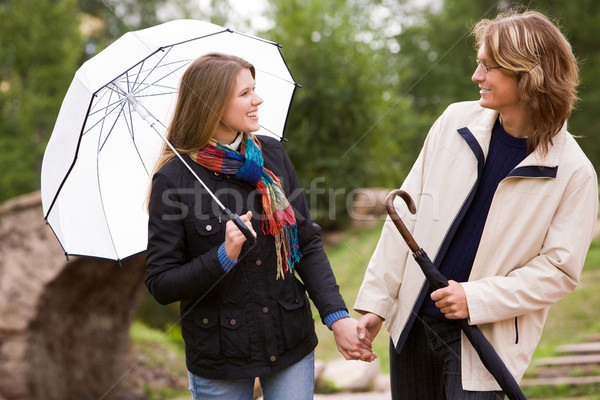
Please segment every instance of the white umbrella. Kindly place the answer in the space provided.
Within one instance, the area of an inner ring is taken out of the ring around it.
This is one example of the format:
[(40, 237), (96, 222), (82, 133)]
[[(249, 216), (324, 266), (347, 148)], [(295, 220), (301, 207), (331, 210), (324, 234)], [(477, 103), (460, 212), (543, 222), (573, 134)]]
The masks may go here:
[(162, 145), (173, 110), (181, 76), (191, 61), (206, 53), (216, 51), (242, 57), (256, 67), (256, 90), (265, 101), (260, 108), (261, 129), (257, 133), (282, 138), (289, 107), (297, 84), (293, 80), (276, 43), (236, 32), (206, 22), (191, 20), (177, 20), (146, 29), (127, 33), (87, 62), (77, 71), (64, 99), (43, 159), (41, 190), (44, 215), (67, 255), (84, 255), (119, 260), (145, 250), (147, 243), (147, 215), (145, 202), (153, 168)]

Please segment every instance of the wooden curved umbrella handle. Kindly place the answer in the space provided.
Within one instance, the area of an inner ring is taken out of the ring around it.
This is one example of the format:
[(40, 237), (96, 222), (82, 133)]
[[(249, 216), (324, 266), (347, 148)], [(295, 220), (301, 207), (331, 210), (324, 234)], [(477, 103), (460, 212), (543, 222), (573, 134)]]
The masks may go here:
[(410, 249), (414, 253), (416, 252), (421, 248), (416, 242), (397, 213), (393, 203), (395, 197), (400, 196), (404, 200), (407, 205), (409, 210), (412, 214), (416, 214), (416, 208), (414, 202), (408, 193), (400, 189), (396, 189), (389, 193), (386, 200), (386, 209), (393, 222)]

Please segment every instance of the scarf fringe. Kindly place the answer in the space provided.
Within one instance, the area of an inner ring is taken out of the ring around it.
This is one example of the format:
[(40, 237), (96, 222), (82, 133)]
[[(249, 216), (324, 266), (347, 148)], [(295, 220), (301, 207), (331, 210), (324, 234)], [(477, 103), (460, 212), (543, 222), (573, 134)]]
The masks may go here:
[(285, 274), (289, 271), (293, 274), (294, 265), (300, 260), (302, 255), (299, 249), (297, 233), (297, 225), (285, 226), (278, 235), (275, 235), (275, 241), (277, 257), (277, 275), (276, 279), (280, 278), (285, 279)]

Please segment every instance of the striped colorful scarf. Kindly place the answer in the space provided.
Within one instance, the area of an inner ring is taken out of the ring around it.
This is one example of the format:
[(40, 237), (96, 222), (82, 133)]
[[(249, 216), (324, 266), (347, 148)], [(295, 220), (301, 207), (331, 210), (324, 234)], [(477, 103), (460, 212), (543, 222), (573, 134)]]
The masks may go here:
[(277, 256), (277, 279), (284, 278), (286, 272), (293, 270), (294, 265), (300, 258), (296, 219), (292, 208), (287, 199), (278, 179), (269, 169), (265, 168), (261, 150), (258, 142), (251, 134), (245, 134), (238, 152), (217, 142), (216, 146), (209, 144), (197, 152), (191, 153), (191, 157), (200, 165), (212, 171), (232, 175), (253, 185), (261, 195), (263, 211), (262, 228), (264, 234), (274, 236)]

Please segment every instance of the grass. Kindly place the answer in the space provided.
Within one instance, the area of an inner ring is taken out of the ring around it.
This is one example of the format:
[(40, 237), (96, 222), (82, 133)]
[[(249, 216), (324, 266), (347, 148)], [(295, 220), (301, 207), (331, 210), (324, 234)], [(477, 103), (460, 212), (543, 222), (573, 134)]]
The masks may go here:
[[(578, 288), (551, 308), (541, 340), (534, 355), (533, 359), (555, 355), (557, 345), (581, 342), (600, 332), (600, 256), (600, 241), (594, 241), (589, 251)], [(360, 317), (352, 308), (362, 281), (366, 267), (378, 241), (382, 223), (370, 228), (350, 229), (338, 235), (327, 237), (326, 251), (328, 255), (343, 297), (353, 317)], [(147, 348), (158, 340), (157, 349), (164, 347), (179, 354), (178, 358), (182, 369), (185, 373), (182, 342), (180, 334), (176, 328), (171, 329), (168, 334), (145, 327), (142, 323), (136, 322), (131, 326), (132, 345)], [(528, 398), (564, 399), (570, 396), (582, 400), (600, 400), (597, 387), (587, 388), (558, 387), (554, 388), (527, 388)], [(319, 342), (316, 351), (316, 358), (326, 361), (341, 357), (337, 350), (332, 333), (320, 322), (320, 318), (313, 306), (313, 310)], [(383, 328), (374, 342), (374, 350), (378, 355), (382, 373), (389, 373), (388, 352), (389, 336)], [(150, 362), (161, 363), (161, 351), (153, 350), (149, 353), (157, 353), (156, 357), (150, 356)], [(158, 396), (154, 398), (171, 398)]]
[[(130, 379), (134, 381), (131, 385), (135, 385), (142, 389), (148, 400), (179, 399), (189, 398), (189, 392), (187, 388), (187, 370), (185, 364), (184, 344), (179, 326), (175, 325), (165, 330), (160, 330), (149, 327), (141, 321), (135, 320), (130, 327), (130, 336), (132, 348), (138, 355), (132, 368)], [(173, 385), (171, 376), (179, 377), (179, 384)], [(153, 371), (153, 373), (139, 373), (140, 368), (146, 371)], [(164, 383), (169, 381), (169, 385)]]

